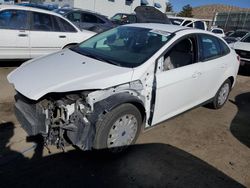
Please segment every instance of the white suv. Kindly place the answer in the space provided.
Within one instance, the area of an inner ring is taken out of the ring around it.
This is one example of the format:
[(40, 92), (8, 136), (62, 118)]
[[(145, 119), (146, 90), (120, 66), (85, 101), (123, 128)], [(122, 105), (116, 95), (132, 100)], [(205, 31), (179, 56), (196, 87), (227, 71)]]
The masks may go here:
[(83, 41), (90, 37), (94, 35), (95, 33), (88, 31), (81, 31), (75, 26), (66, 19), (61, 16), (57, 14), (52, 12), (34, 8), (17, 6), (13, 5), (0, 5), (0, 60), (15, 59), (28, 59), (47, 54), (57, 51), (63, 48), (71, 46)]
[(189, 28), (164, 24), (133, 24), (121, 26), (99, 34), (72, 48), (61, 51), (43, 58), (27, 62), (8, 75), (9, 82), (13, 83), (17, 92), (15, 108), (17, 117), (29, 135), (43, 134), (47, 144), (55, 144), (62, 148), (67, 141), (85, 150), (93, 148), (115, 148), (133, 144), (142, 128), (149, 128), (161, 122), (196, 106), (210, 102), (214, 108), (221, 108), (227, 100), (230, 90), (234, 86), (239, 66), (239, 61), (235, 52), (229, 48), (225, 41), (210, 32)]

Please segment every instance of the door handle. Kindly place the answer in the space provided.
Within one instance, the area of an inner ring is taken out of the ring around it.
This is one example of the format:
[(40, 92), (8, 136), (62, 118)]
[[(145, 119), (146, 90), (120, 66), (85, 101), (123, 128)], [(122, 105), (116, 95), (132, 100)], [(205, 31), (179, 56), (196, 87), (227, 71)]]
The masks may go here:
[(66, 36), (65, 35), (61, 35), (61, 36), (58, 37), (60, 38), (66, 38)]
[(22, 37), (27, 37), (29, 35), (27, 34), (20, 34), (17, 36)]

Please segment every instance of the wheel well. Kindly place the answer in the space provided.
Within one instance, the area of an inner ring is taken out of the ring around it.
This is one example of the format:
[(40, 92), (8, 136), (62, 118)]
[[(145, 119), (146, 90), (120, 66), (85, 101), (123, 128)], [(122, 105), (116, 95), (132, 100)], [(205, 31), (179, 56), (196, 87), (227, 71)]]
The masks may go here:
[(142, 120), (143, 122), (146, 116), (145, 110), (144, 106), (140, 103), (134, 102), (129, 103), (133, 105), (140, 111), (142, 118)]
[(77, 45), (77, 43), (71, 43), (66, 45), (61, 49), (64, 49), (71, 46)]
[(230, 80), (231, 84), (231, 87), (234, 83), (234, 77), (232, 76), (228, 78)]

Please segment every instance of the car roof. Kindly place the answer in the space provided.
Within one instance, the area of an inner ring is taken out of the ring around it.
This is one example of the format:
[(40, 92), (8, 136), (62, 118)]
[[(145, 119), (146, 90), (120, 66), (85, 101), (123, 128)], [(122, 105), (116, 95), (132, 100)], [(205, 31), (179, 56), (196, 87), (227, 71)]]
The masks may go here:
[(61, 15), (52, 11), (50, 11), (38, 8), (30, 7), (26, 6), (12, 5), (0, 5), (0, 10), (3, 9), (11, 9), (22, 10), (26, 10), (38, 12), (49, 14), (58, 16), (62, 18), (63, 18)]
[(84, 12), (92, 14), (94, 14), (104, 17), (108, 17), (98, 12), (93, 11), (86, 9), (76, 8), (68, 7), (65, 7), (61, 8), (55, 9), (60, 11), (61, 10), (67, 10), (69, 11), (64, 14), (68, 14), (69, 12), (78, 11)]

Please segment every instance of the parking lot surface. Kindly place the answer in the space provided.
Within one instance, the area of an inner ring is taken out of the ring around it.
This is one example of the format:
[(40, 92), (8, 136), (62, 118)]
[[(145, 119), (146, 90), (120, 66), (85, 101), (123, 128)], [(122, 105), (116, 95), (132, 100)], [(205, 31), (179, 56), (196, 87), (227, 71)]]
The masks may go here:
[(206, 107), (199, 107), (160, 124), (156, 127), (141, 133), (136, 145), (132, 146), (129, 151), (119, 156), (107, 156), (102, 151), (84, 152), (68, 147), (64, 152), (53, 147), (43, 148), (37, 139), (26, 139), (26, 134), (14, 116), (13, 107), (15, 90), (7, 81), (6, 77), (9, 72), (15, 69), (17, 65), (12, 67), (0, 67), (0, 177), (1, 187), (35, 187), (53, 186), (60, 187), (76, 186), (97, 187), (245, 187), (250, 187), (250, 74), (246, 72), (240, 75), (226, 105), (221, 110), (213, 110)]

